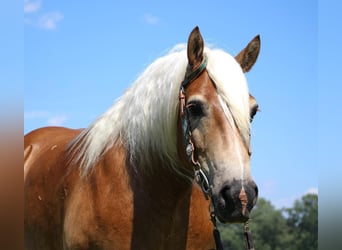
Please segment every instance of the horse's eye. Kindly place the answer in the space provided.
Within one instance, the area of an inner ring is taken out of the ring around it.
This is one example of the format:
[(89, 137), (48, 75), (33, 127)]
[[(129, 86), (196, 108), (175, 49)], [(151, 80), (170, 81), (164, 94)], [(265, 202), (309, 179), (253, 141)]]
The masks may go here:
[(188, 103), (187, 108), (188, 111), (190, 116), (194, 118), (197, 118), (203, 116), (204, 112), (203, 111), (203, 106), (201, 102), (197, 101), (192, 101)]

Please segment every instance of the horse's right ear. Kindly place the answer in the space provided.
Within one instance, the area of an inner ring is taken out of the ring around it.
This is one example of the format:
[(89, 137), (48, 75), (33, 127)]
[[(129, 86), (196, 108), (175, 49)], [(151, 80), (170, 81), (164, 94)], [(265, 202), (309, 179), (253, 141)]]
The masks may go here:
[(245, 48), (236, 56), (235, 57), (236, 60), (240, 65), (244, 73), (249, 71), (252, 67), (256, 61), (260, 51), (260, 37), (258, 34), (257, 36), (253, 38)]
[(192, 31), (189, 36), (188, 40), (187, 49), (188, 62), (190, 66), (192, 69), (196, 68), (202, 63), (203, 57), (204, 44), (203, 39), (199, 30), (198, 26), (196, 26)]

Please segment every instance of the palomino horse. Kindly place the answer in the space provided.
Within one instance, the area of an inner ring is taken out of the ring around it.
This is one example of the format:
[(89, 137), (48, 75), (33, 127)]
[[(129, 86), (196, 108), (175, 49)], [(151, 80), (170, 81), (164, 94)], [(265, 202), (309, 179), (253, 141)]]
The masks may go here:
[(189, 35), (187, 49), (175, 49), (165, 56), (158, 59), (145, 70), (135, 83), (110, 109), (84, 130), (76, 130), (58, 127), (41, 128), (27, 134), (24, 141), (24, 152), (25, 212), (24, 216), (25, 244), (27, 249), (197, 249), (215, 249), (209, 210), (210, 204), (220, 222), (245, 222), (256, 202), (258, 192), (250, 171), (250, 123), (257, 109), (257, 104), (249, 93), (244, 73), (250, 70), (257, 58), (260, 46), (259, 37), (254, 38), (235, 58), (220, 50), (205, 48), (198, 26)]

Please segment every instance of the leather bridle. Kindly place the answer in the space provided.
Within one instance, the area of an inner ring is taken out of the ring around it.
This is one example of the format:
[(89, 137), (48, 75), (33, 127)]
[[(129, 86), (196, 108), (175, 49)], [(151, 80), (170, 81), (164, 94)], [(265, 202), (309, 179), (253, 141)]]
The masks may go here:
[(181, 125), (182, 127), (186, 152), (189, 162), (191, 162), (193, 166), (196, 181), (200, 186), (207, 199), (211, 198), (211, 192), (212, 186), (209, 180), (208, 176), (203, 169), (201, 165), (195, 156), (195, 148), (194, 144), (192, 140), (192, 135), (189, 117), (188, 110), (186, 107), (186, 99), (185, 90), (188, 85), (197, 78), (198, 78), (201, 73), (205, 70), (207, 65), (207, 60), (205, 56), (203, 60), (197, 69), (186, 75), (181, 85), (179, 93)]
[[(190, 72), (187, 70), (185, 77), (181, 84), (179, 92), (179, 110), (181, 121), (182, 130), (184, 138), (184, 142), (188, 161), (192, 164), (194, 172), (195, 179), (201, 188), (207, 200), (210, 198), (211, 204), (209, 210), (212, 223), (214, 227), (213, 234), (215, 241), (216, 246), (216, 250), (223, 250), (223, 248), (219, 231), (216, 225), (216, 215), (214, 207), (212, 204), (212, 185), (208, 176), (209, 174), (203, 168), (200, 163), (196, 158), (195, 153), (195, 146), (192, 140), (192, 132), (190, 124), (189, 112), (186, 106), (186, 96), (185, 89), (196, 79), (197, 79), (206, 68), (207, 64), (207, 58), (204, 54), (203, 62), (194, 70)], [(245, 245), (247, 250), (254, 250), (254, 247), (251, 233), (249, 229), (249, 225), (247, 220), (244, 225), (244, 229)]]

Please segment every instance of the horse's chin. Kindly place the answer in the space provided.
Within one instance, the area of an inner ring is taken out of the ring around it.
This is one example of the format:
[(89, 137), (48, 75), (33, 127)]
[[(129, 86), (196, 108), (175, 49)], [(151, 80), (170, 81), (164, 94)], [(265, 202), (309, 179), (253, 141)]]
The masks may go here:
[(223, 213), (216, 212), (217, 219), (222, 223), (244, 223), (249, 220), (249, 216), (245, 216), (240, 213), (235, 213), (231, 215), (227, 215)]
[(227, 209), (224, 204), (223, 204), (219, 202), (216, 204), (214, 204), (215, 209), (215, 213), (218, 220), (222, 223), (243, 223), (249, 220), (250, 216), (249, 210), (246, 209), (243, 214), (241, 206), (237, 206), (235, 209), (231, 210), (232, 209)]

